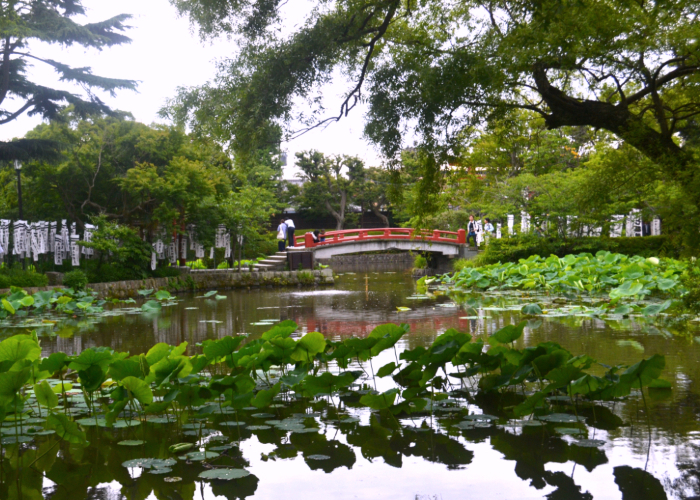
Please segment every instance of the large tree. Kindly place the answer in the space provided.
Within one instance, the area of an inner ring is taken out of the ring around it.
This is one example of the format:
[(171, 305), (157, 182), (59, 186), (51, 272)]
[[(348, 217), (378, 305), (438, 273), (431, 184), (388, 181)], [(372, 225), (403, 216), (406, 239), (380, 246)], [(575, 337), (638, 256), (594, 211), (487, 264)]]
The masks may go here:
[[(23, 186), (26, 194), (25, 213), (31, 220), (64, 218), (77, 222), (80, 227), (98, 214), (120, 223), (140, 227), (147, 232), (159, 226), (170, 226), (176, 220), (180, 229), (188, 223), (197, 223), (200, 228), (208, 227), (212, 235), (217, 221), (211, 215), (209, 206), (222, 199), (231, 188), (231, 161), (216, 144), (194, 141), (179, 128), (161, 125), (148, 126), (129, 119), (110, 117), (99, 117), (83, 120), (68, 110), (60, 114), (60, 120), (38, 126), (27, 134), (28, 140), (49, 141), (63, 144), (64, 148), (56, 161), (28, 161), (22, 170)], [(6, 193), (10, 202), (1, 216), (14, 216), (16, 205), (14, 175), (0, 175), (0, 194)]]
[(330, 214), (336, 221), (336, 230), (342, 230), (346, 221), (346, 210), (353, 194), (357, 191), (357, 186), (364, 178), (365, 171), (363, 162), (358, 158), (345, 155), (326, 156), (318, 151), (296, 152), (296, 165), (303, 173), (299, 175), (304, 181), (301, 195), (296, 199), (302, 208), (316, 210)]
[[(74, 67), (59, 61), (41, 57), (34, 51), (36, 43), (45, 43), (67, 47), (78, 45), (83, 47), (100, 49), (130, 42), (129, 38), (121, 33), (127, 28), (124, 23), (131, 16), (123, 14), (101, 22), (84, 24), (77, 23), (73, 18), (86, 14), (81, 0), (0, 0), (0, 125), (8, 124), (24, 114), (50, 119), (61, 118), (61, 110), (70, 105), (79, 116), (110, 113), (110, 109), (93, 90), (101, 90), (113, 95), (118, 89), (136, 89), (136, 82), (130, 80), (110, 78), (94, 75), (89, 67)], [(57, 144), (33, 140), (20, 140), (7, 143), (0, 143), (0, 160), (25, 159), (55, 154)], [(39, 83), (30, 79), (29, 68), (35, 64), (47, 65), (57, 73), (57, 81), (72, 83), (83, 89), (82, 94), (59, 89), (50, 83)]]
[[(200, 28), (203, 38), (224, 33), (237, 35), (243, 45), (239, 56), (222, 64), (218, 80), (192, 92), (183, 91), (174, 104), (186, 105), (194, 93), (200, 103), (216, 97), (219, 111), (225, 111), (227, 133), (237, 136), (239, 148), (250, 147), (256, 140), (256, 126), (271, 120), (291, 122), (299, 96), (315, 104), (320, 85), (333, 78), (338, 67), (352, 80), (338, 113), (325, 119), (341, 119), (363, 98), (369, 103), (365, 133), (394, 161), (406, 144), (406, 131), (419, 134), (419, 146), (436, 159), (428, 161), (434, 170), (459, 152), (467, 128), (517, 107), (537, 112), (549, 128), (588, 126), (609, 131), (661, 166), (666, 174), (686, 186), (689, 201), (700, 206), (700, 176), (692, 151), (678, 136), (700, 112), (700, 3), (690, 0), (463, 0), (459, 2), (394, 0), (340, 1), (330, 5), (320, 1), (303, 24), (284, 39), (272, 27), (279, 19), (280, 2), (273, 0), (170, 0)], [(307, 114), (311, 127), (324, 121)]]

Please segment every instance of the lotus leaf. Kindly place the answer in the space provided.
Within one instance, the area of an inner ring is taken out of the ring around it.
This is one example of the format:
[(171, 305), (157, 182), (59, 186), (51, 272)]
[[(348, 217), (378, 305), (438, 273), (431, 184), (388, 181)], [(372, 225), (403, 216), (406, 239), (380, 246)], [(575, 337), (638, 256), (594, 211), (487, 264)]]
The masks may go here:
[(168, 474), (172, 472), (172, 469), (167, 467), (164, 467), (160, 468), (153, 468), (148, 471), (149, 474), (159, 475), (164, 474)]
[(34, 438), (30, 436), (21, 435), (19, 436), (11, 436), (3, 437), (0, 441), (1, 445), (8, 445), (20, 443), (25, 443), (33, 441)]
[(220, 455), (219, 453), (211, 451), (206, 451), (204, 452), (190, 452), (185, 455), (188, 460), (195, 461), (201, 461), (205, 460), (219, 457)]
[(228, 481), (238, 479), (249, 476), (250, 474), (247, 470), (243, 469), (218, 468), (216, 469), (211, 469), (200, 473), (198, 478), (214, 480), (219, 480)]
[(58, 413), (53, 413), (47, 419), (47, 426), (51, 429), (55, 430), (57, 435), (62, 439), (70, 443), (82, 446), (86, 446), (88, 444), (85, 433), (81, 430), (77, 424), (66, 416)]
[(150, 300), (146, 302), (140, 307), (143, 312), (147, 312), (160, 311), (162, 307), (162, 304), (156, 300)]
[(266, 430), (272, 429), (270, 425), (250, 425), (246, 427), (248, 428), (247, 429), (251, 431)]
[(573, 444), (580, 447), (595, 448), (605, 446), (606, 442), (602, 440), (590, 439), (581, 439), (573, 442)]
[(566, 435), (576, 435), (585, 434), (588, 432), (582, 429), (565, 427), (557, 427), (553, 430), (559, 434)]
[(154, 468), (161, 469), (168, 468), (173, 466), (177, 464), (177, 460), (173, 459), (140, 458), (126, 461), (121, 464), (127, 468), (132, 468), (136, 467), (148, 469)]
[(551, 414), (537, 417), (540, 420), (552, 423), (572, 423), (581, 421), (582, 419), (573, 415), (568, 414), (556, 413)]

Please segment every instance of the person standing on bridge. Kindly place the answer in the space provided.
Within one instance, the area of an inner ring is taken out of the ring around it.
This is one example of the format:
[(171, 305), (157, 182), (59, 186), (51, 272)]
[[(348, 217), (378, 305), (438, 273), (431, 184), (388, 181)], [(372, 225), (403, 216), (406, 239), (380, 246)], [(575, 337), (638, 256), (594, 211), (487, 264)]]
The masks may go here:
[(278, 251), (281, 252), (285, 251), (285, 243), (287, 238), (287, 234), (288, 228), (285, 222), (282, 218), (279, 225), (277, 229)]
[(295, 231), (295, 226), (293, 220), (290, 218), (284, 221), (287, 227), (288, 247), (294, 247), (295, 245), (294, 235)]
[(474, 219), (474, 215), (469, 215), (469, 221), (467, 231), (467, 245), (469, 245), (470, 238), (473, 238), (475, 248), (477, 244), (477, 225)]

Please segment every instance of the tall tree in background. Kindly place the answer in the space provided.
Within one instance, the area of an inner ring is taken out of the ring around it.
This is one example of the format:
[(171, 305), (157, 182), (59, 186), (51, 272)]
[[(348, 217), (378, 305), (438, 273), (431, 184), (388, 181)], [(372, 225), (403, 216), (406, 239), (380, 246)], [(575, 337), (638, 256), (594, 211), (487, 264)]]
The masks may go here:
[(382, 211), (387, 209), (390, 203), (389, 198), (389, 192), (391, 184), (391, 173), (385, 169), (378, 167), (369, 167), (362, 172), (358, 177), (355, 184), (355, 192), (354, 197), (356, 203), (360, 204), (363, 209), (369, 208), (377, 218), (381, 220), (383, 227), (389, 227), (389, 218)]
[(297, 158), (296, 166), (302, 170), (301, 178), (305, 181), (302, 192), (298, 200), (302, 206), (318, 210), (320, 208), (332, 215), (336, 222), (336, 230), (342, 230), (346, 220), (346, 209), (356, 185), (364, 177), (364, 163), (358, 158), (345, 155), (337, 155), (328, 157), (317, 151), (308, 151), (295, 154)]
[[(69, 106), (81, 117), (97, 114), (111, 113), (110, 108), (92, 91), (96, 89), (105, 91), (114, 96), (118, 89), (136, 89), (136, 82), (129, 80), (109, 78), (94, 75), (88, 67), (75, 68), (61, 62), (40, 57), (32, 50), (32, 43), (39, 42), (69, 47), (79, 45), (88, 48), (101, 49), (130, 42), (129, 38), (120, 33), (127, 29), (124, 23), (131, 16), (123, 14), (101, 22), (81, 25), (72, 19), (86, 13), (80, 0), (0, 0), (0, 35), (1, 39), (0, 72), (0, 125), (9, 124), (23, 114), (50, 119), (61, 118), (61, 110)], [(58, 144), (34, 139), (22, 139), (10, 142), (0, 142), (0, 160), (25, 159), (50, 156), (55, 156)], [(28, 70), (33, 63), (47, 65), (56, 71), (58, 81), (74, 83), (83, 89), (82, 95), (59, 89), (30, 80)]]

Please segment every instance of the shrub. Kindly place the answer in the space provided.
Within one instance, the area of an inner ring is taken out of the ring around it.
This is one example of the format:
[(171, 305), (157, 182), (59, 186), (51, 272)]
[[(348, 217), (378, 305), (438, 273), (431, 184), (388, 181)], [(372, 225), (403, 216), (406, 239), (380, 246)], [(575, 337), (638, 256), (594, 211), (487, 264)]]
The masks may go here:
[(198, 260), (188, 261), (186, 265), (192, 269), (207, 269), (207, 267), (203, 261), (201, 260), (203, 259), (196, 259)]
[(532, 235), (524, 235), (516, 237), (496, 239), (492, 238), (485, 250), (478, 258), (477, 265), (512, 262), (527, 258), (532, 255), (539, 255), (545, 257), (553, 254), (559, 257), (563, 257), (569, 254), (590, 253), (594, 255), (601, 250), (628, 255), (678, 257), (678, 249), (674, 247), (667, 236), (627, 237), (616, 238), (602, 237), (591, 237), (560, 239), (540, 237)]
[(71, 288), (75, 290), (80, 290), (84, 289), (88, 282), (88, 278), (86, 274), (82, 271), (78, 269), (67, 273), (64, 275), (63, 284), (66, 287)]
[(105, 283), (119, 281), (123, 281), (143, 279), (143, 273), (127, 267), (124, 267), (117, 263), (100, 263), (96, 260), (90, 261), (86, 260), (81, 263), (81, 269), (87, 276), (89, 283)]
[[(116, 272), (130, 277), (121, 279), (141, 279), (148, 276), (151, 258), (152, 246), (143, 240), (135, 230), (108, 220), (103, 216), (93, 218), (93, 223), (98, 227), (93, 234), (91, 242), (79, 242), (79, 245), (91, 248), (98, 252), (98, 257), (95, 272), (97, 278), (103, 273), (102, 269), (106, 264), (117, 268)], [(98, 280), (104, 282), (109, 280), (103, 278)]]
[(428, 267), (428, 263), (427, 259), (423, 256), (421, 255), (417, 255), (414, 260), (414, 267), (420, 269), (424, 269)]
[(695, 314), (700, 314), (700, 266), (697, 260), (693, 260), (692, 263), (681, 276), (680, 282), (687, 291), (682, 297), (683, 305), (687, 310)]
[(168, 266), (169, 267), (160, 267), (151, 273), (153, 277), (157, 278), (161, 278), (176, 277), (181, 275), (181, 271), (177, 268)]
[(42, 287), (48, 285), (48, 278), (43, 274), (38, 273), (32, 269), (24, 270), (20, 268), (12, 268), (2, 267), (0, 270), (0, 289), (9, 288), (12, 286), (21, 287)]

